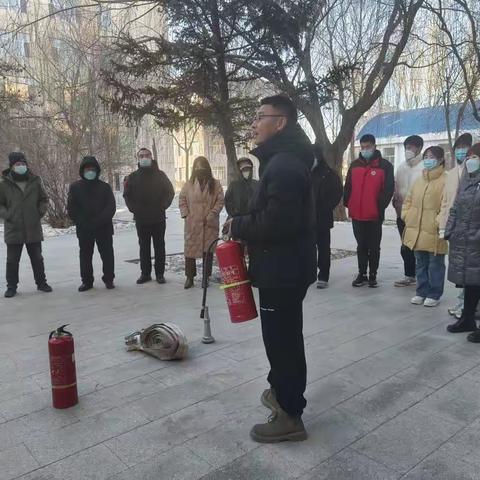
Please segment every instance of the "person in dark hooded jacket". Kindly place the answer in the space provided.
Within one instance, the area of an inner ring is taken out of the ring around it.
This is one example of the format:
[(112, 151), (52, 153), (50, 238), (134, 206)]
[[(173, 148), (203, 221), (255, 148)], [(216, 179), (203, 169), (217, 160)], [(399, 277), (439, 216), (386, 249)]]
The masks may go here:
[(75, 225), (80, 249), (80, 269), (82, 283), (78, 290), (82, 292), (93, 289), (94, 277), (92, 262), (95, 242), (103, 263), (103, 275), (102, 279), (109, 290), (114, 288), (114, 276), (113, 224), (112, 219), (116, 211), (115, 199), (110, 185), (100, 179), (101, 168), (95, 156), (87, 156), (82, 159), (79, 171), (81, 179), (70, 186), (68, 197), (68, 213)]
[(165, 173), (159, 169), (157, 162), (152, 159), (152, 153), (147, 148), (141, 148), (138, 153), (138, 170), (131, 174), (125, 179), (124, 188), (124, 197), (128, 208), (134, 215), (140, 249), (140, 258), (141, 274), (136, 283), (141, 284), (151, 281), (152, 264), (151, 257), (151, 244), (153, 239), (155, 257), (155, 274), (157, 282), (161, 284), (165, 283), (164, 273), (165, 269), (165, 249), (166, 211), (170, 206), (175, 194), (173, 186)]
[(253, 163), (251, 159), (247, 157), (238, 158), (237, 164), (242, 178), (232, 181), (228, 188), (225, 195), (225, 208), (230, 218), (233, 217), (249, 213), (249, 206), (258, 185), (258, 181), (253, 179)]
[(233, 238), (247, 242), (250, 261), (249, 270), (252, 283), (259, 289), (262, 330), (264, 342), (271, 369), (267, 379), (271, 388), (266, 390), (261, 397), (262, 403), (273, 411), (272, 421), (254, 426), (251, 432), (252, 439), (261, 442), (296, 441), (305, 439), (307, 435), (301, 418), (306, 402), (304, 395), (306, 384), (306, 365), (303, 332), (303, 303), (308, 287), (316, 280), (315, 235), (315, 212), (310, 171), (313, 165), (314, 155), (310, 141), (297, 122), (297, 110), (289, 98), (279, 95), (263, 99), (253, 124), (257, 147), (251, 153), (260, 160), (260, 181), (250, 206), (250, 213), (230, 219), (225, 226)]
[(19, 263), (24, 245), (29, 255), (38, 291), (51, 292), (52, 288), (47, 283), (41, 244), (43, 237), (41, 219), (46, 214), (48, 205), (48, 198), (40, 178), (30, 171), (25, 155), (20, 152), (11, 152), (9, 156), (9, 168), (4, 171), (0, 179), (0, 216), (4, 221), (4, 239), (7, 246), (7, 256), (6, 269), (7, 289), (5, 293), (5, 298), (11, 298), (16, 295), (19, 278)]
[(312, 179), (316, 210), (317, 230), (317, 257), (318, 275), (317, 288), (322, 289), (327, 289), (330, 275), (331, 257), (331, 230), (334, 225), (334, 217), (333, 212), (340, 202), (343, 194), (343, 187), (342, 182), (338, 174), (332, 169), (327, 164), (317, 147), (315, 163), (312, 173)]
[(480, 343), (480, 330), (476, 327), (475, 316), (477, 307), (480, 300), (480, 169), (480, 142), (469, 149), (464, 162), (464, 171), (460, 181), (456, 197), (450, 212), (445, 231), (445, 237), (449, 242), (450, 248), (449, 257), (448, 280), (456, 285), (465, 289), (464, 304), (460, 319), (446, 328), (450, 333), (471, 332), (466, 339), (474, 343)]

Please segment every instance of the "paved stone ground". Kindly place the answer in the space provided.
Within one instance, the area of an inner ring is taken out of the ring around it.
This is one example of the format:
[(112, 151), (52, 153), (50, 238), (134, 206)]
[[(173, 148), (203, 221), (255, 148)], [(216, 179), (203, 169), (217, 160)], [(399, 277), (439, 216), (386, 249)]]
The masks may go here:
[[(334, 261), (331, 288), (325, 291), (310, 290), (305, 307), (305, 328), (309, 373), (305, 419), (311, 438), (304, 443), (260, 446), (249, 439), (248, 432), (253, 423), (264, 420), (268, 412), (259, 405), (259, 396), (266, 383), (267, 366), (257, 320), (243, 325), (230, 325), (221, 291), (211, 288), (209, 298), (216, 344), (201, 345), (202, 324), (199, 318), (200, 288), (183, 292), (181, 275), (168, 274), (168, 285), (134, 285), (139, 266), (125, 261), (137, 257), (135, 232), (127, 231), (116, 234), (117, 289), (109, 292), (100, 285), (85, 294), (77, 294), (78, 278), (76, 240), (72, 235), (49, 239), (44, 245), (48, 273), (55, 292), (49, 295), (36, 293), (26, 259), (22, 266), (21, 294), (13, 300), (0, 299), (0, 479), (49, 480), (97, 479), (134, 480), (269, 480), (300, 479), (365, 480), (416, 479), (454, 480), (480, 479), (480, 348), (465, 341), (465, 335), (448, 335), (444, 329), (449, 320), (445, 307), (454, 301), (455, 291), (450, 287), (440, 308), (432, 309), (410, 306), (411, 290), (393, 289), (392, 282), (400, 275), (397, 233), (393, 227), (385, 227), (380, 289), (353, 289), (349, 286), (356, 269), (353, 257)], [(75, 336), (80, 405), (67, 411), (54, 411), (50, 405), (47, 341), (48, 332), (62, 323), (70, 323)], [(122, 337), (131, 331), (158, 321), (172, 321), (183, 327), (190, 341), (190, 358), (180, 363), (163, 363), (138, 352), (126, 353)], [(334, 247), (348, 250), (355, 247), (349, 225), (337, 225), (334, 235)], [(177, 254), (181, 239), (181, 224), (169, 218), (168, 251)], [(0, 247), (0, 280), (4, 274), (4, 245)]]

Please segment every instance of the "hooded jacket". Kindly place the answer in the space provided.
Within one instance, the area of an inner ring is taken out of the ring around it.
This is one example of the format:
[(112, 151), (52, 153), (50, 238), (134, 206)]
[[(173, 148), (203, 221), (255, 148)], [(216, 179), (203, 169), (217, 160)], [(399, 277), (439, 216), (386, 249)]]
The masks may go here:
[(384, 221), (385, 210), (388, 206), (392, 198), (394, 191), (394, 172), (392, 164), (386, 160), (382, 158), (380, 151), (376, 150), (372, 158), (368, 161), (361, 156), (351, 164), (347, 174), (344, 191), (344, 205), (349, 209), (349, 215), (353, 220), (362, 221)]
[(250, 202), (253, 197), (257, 187), (258, 187), (258, 181), (252, 178), (248, 179), (242, 178), (232, 181), (228, 187), (225, 196), (225, 206), (229, 217), (233, 217), (249, 213), (249, 208)]
[(24, 191), (16, 182), (11, 169), (6, 169), (2, 174), (0, 181), (0, 218), (4, 219), (4, 239), (6, 244), (24, 244), (41, 242), (43, 239), (43, 233), (41, 223), (41, 219), (46, 213), (48, 205), (48, 198), (40, 178), (36, 175), (29, 171), (25, 174), (26, 182)]
[(318, 160), (318, 162), (312, 171), (312, 179), (315, 202), (317, 226), (317, 231), (324, 231), (333, 228), (334, 224), (334, 219), (333, 212), (342, 199), (343, 193), (343, 186), (339, 176), (334, 170), (330, 168), (324, 160)]
[(126, 178), (124, 190), (124, 196), (127, 207), (134, 214), (134, 218), (137, 225), (152, 225), (158, 223), (164, 222), (166, 217), (165, 211), (169, 208), (173, 200), (175, 194), (173, 186), (165, 173), (159, 169), (157, 162), (152, 161), (152, 166), (148, 168), (142, 168), (140, 167)]
[(311, 177), (310, 173), (314, 158), (312, 146), (308, 138), (299, 125), (288, 127), (266, 141), (251, 152), (260, 162), (260, 179), (258, 187), (250, 205), (250, 214), (234, 217), (232, 224), (232, 238), (247, 241), (250, 259), (249, 270), (253, 285), (259, 288), (288, 288), (305, 287), (316, 281), (315, 213)]
[(395, 188), (393, 200), (393, 205), (396, 211), (398, 218), (401, 218), (401, 214), (404, 200), (405, 200), (414, 182), (422, 175), (423, 169), (423, 156), (421, 153), (408, 161), (404, 161), (398, 166), (395, 177)]
[[(102, 234), (107, 235), (113, 235), (113, 226), (112, 219), (116, 211), (116, 202), (110, 185), (99, 179), (101, 169), (97, 160), (93, 156), (82, 160), (79, 170), (80, 180), (71, 184), (69, 191), (67, 208), (69, 216), (75, 224), (78, 237)], [(95, 180), (86, 180), (84, 177), (84, 171), (87, 166), (94, 166), (97, 172), (97, 176)]]

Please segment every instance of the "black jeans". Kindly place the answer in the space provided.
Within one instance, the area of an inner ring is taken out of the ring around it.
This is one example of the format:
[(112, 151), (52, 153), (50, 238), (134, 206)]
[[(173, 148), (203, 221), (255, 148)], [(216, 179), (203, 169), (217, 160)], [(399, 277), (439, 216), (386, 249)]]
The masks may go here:
[(301, 415), (306, 405), (304, 394), (306, 388), (307, 374), (303, 333), (303, 303), (308, 287), (299, 287), (301, 288), (260, 289), (260, 308), (263, 339), (270, 366), (268, 381), (275, 391), (278, 402), (284, 411), (293, 416)]
[(115, 278), (114, 271), (114, 261), (113, 238), (112, 233), (96, 233), (92, 232), (92, 234), (84, 234), (79, 237), (80, 257), (80, 268), (82, 283), (86, 285), (93, 285), (94, 279), (94, 275), (92, 261), (94, 250), (95, 242), (103, 263), (103, 275), (102, 280), (105, 282), (111, 282)]
[(464, 305), (463, 314), (465, 320), (474, 322), (477, 308), (480, 298), (480, 286), (465, 286)]
[(317, 254), (318, 276), (318, 280), (328, 282), (330, 277), (331, 259), (331, 233), (330, 229), (324, 229), (317, 231)]
[[(6, 276), (7, 284), (7, 288), (16, 289), (19, 281), (19, 264), (24, 244), (7, 244)], [(45, 274), (44, 261), (42, 254), (42, 246), (40, 241), (35, 243), (25, 244), (31, 263), (35, 281), (38, 287), (46, 283), (46, 278)]]
[(165, 260), (166, 256), (165, 249), (165, 240), (166, 222), (164, 221), (150, 225), (136, 225), (137, 233), (139, 241), (140, 251), (140, 262), (142, 275), (151, 276), (152, 268), (151, 245), (153, 239), (153, 243), (155, 258), (155, 274), (157, 278), (164, 276), (165, 270)]
[[(404, 264), (404, 272), (406, 277), (415, 278), (416, 274), (416, 261), (414, 252), (402, 243), (401, 250), (401, 254)], [(403, 238), (403, 234), (405, 227), (405, 223), (402, 219), (398, 217), (397, 220), (397, 225), (399, 233), (401, 238)]]
[(359, 274), (367, 275), (367, 268), (369, 267), (370, 276), (376, 276), (378, 270), (380, 259), (380, 247), (382, 236), (382, 221), (360, 221), (352, 220), (354, 236), (355, 236), (357, 243), (357, 253)]

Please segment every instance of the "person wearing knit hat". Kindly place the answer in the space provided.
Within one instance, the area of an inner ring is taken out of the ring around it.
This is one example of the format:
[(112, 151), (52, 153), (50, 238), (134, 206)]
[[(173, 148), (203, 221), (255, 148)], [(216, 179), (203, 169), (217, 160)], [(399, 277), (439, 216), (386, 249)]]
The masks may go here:
[(68, 214), (75, 225), (80, 251), (80, 270), (82, 283), (78, 289), (79, 292), (85, 292), (93, 288), (94, 274), (92, 263), (95, 243), (100, 254), (103, 265), (103, 275), (102, 279), (107, 289), (114, 289), (114, 271), (113, 226), (112, 220), (116, 210), (116, 204), (112, 189), (109, 184), (100, 180), (101, 168), (99, 163), (94, 156), (86, 156), (82, 159), (79, 169), (79, 175), (81, 179), (70, 185), (67, 207)]
[[(453, 146), (456, 162), (455, 167), (450, 170), (446, 173), (446, 177), (441, 210), (439, 218), (439, 223), (440, 235), (443, 236), (451, 208), (452, 208), (458, 189), (461, 177), (464, 171), (464, 162), (467, 153), (473, 143), (473, 139), (471, 133), (464, 133), (457, 138)], [(448, 309), (449, 314), (459, 319), (462, 312), (464, 300), (464, 292), (463, 289), (459, 293), (456, 305)]]
[(480, 331), (477, 327), (475, 320), (475, 314), (480, 298), (480, 237), (478, 233), (480, 229), (480, 143), (477, 143), (468, 150), (465, 161), (464, 173), (461, 179), (456, 198), (450, 212), (445, 231), (445, 238), (449, 240), (450, 246), (448, 280), (458, 286), (463, 287), (465, 292), (464, 301), (464, 306), (460, 319), (446, 328), (450, 333), (471, 332), (466, 339), (474, 343), (480, 343)]
[(437, 145), (426, 149), (423, 155), (423, 163), (424, 169), (421, 177), (416, 180), (403, 204), (402, 213), (402, 220), (406, 223), (402, 243), (415, 252), (416, 264), (416, 294), (411, 300), (412, 305), (423, 305), (427, 307), (434, 307), (438, 305), (443, 294), (445, 275), (445, 257), (448, 248), (446, 240), (439, 237), (438, 222), (445, 180), (445, 159), (444, 150)]
[(5, 293), (6, 299), (16, 296), (19, 279), (19, 264), (24, 244), (27, 249), (38, 290), (47, 293), (52, 292), (52, 288), (47, 283), (41, 244), (43, 240), (43, 234), (41, 222), (42, 217), (46, 214), (48, 205), (48, 198), (40, 178), (30, 171), (25, 155), (21, 152), (11, 152), (8, 157), (9, 167), (2, 174), (0, 181), (0, 216), (4, 221), (4, 239), (7, 246), (7, 256), (6, 269), (7, 289)]

